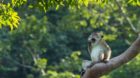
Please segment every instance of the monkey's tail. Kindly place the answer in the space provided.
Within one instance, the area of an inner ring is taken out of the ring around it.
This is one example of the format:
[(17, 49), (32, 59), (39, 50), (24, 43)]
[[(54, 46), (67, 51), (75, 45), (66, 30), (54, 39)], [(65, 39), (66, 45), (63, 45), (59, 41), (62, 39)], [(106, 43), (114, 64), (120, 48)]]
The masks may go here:
[(83, 74), (84, 76), (85, 71), (83, 68), (80, 73), (80, 78), (82, 78)]

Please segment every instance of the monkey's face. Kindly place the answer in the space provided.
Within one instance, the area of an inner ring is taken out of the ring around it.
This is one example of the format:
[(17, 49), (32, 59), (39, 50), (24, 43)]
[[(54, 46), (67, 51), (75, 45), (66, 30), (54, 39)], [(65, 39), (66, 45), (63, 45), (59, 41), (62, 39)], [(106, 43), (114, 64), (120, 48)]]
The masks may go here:
[(94, 33), (92, 33), (88, 38), (88, 44), (91, 46), (93, 46), (97, 44), (101, 41), (103, 37), (100, 33), (96, 32)]

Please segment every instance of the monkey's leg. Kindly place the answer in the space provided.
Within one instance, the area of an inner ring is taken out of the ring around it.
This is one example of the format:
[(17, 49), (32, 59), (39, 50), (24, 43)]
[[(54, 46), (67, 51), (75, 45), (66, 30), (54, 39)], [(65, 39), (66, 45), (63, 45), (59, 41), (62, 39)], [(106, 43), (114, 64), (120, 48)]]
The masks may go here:
[(107, 63), (109, 61), (111, 54), (111, 52), (106, 52), (105, 51), (104, 56), (103, 62)]
[(108, 63), (106, 62), (108, 62), (106, 57), (107, 57), (105, 53), (101, 53), (100, 58), (101, 61), (100, 62)]
[(98, 61), (94, 61), (87, 67), (90, 68), (94, 65), (98, 63), (103, 62), (104, 57), (104, 53), (102, 52), (101, 52), (98, 57)]
[(99, 60), (102, 61), (104, 59), (105, 55), (102, 51), (99, 56)]

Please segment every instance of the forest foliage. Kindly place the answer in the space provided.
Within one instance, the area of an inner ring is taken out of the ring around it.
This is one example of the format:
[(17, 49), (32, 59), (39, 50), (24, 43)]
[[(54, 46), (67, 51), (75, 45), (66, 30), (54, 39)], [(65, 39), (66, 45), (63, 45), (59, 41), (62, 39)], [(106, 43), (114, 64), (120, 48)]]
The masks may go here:
[[(80, 78), (81, 65), (82, 59), (90, 59), (89, 55), (87, 51), (87, 38), (91, 32), (99, 31), (104, 34), (104, 38), (111, 47), (112, 51), (112, 58), (120, 54), (128, 48), (137, 36), (133, 29), (133, 25), (140, 32), (140, 25), (139, 27), (140, 22), (139, 15), (140, 9), (139, 11), (140, 1), (138, 0), (95, 0), (1, 0), (0, 3), (0, 64), (0, 77), (3, 78), (11, 78), (9, 77), (16, 78)], [(139, 72), (140, 70), (140, 56), (138, 56), (130, 62), (124, 65), (105, 76), (101, 77), (104, 78), (139, 78), (140, 74)]]

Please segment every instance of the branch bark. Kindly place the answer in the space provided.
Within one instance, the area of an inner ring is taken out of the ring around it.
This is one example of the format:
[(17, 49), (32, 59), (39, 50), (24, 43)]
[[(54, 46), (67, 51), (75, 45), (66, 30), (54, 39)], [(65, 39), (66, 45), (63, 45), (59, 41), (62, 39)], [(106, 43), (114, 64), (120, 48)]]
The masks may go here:
[(140, 33), (138, 37), (135, 41), (134, 41), (132, 45), (123, 53), (118, 56), (113, 58), (107, 63), (98, 63), (93, 66), (90, 68), (88, 68), (82, 77), (83, 78), (99, 78), (104, 75), (108, 73), (117, 68), (126, 63), (132, 59), (137, 55), (139, 54), (140, 50)]

